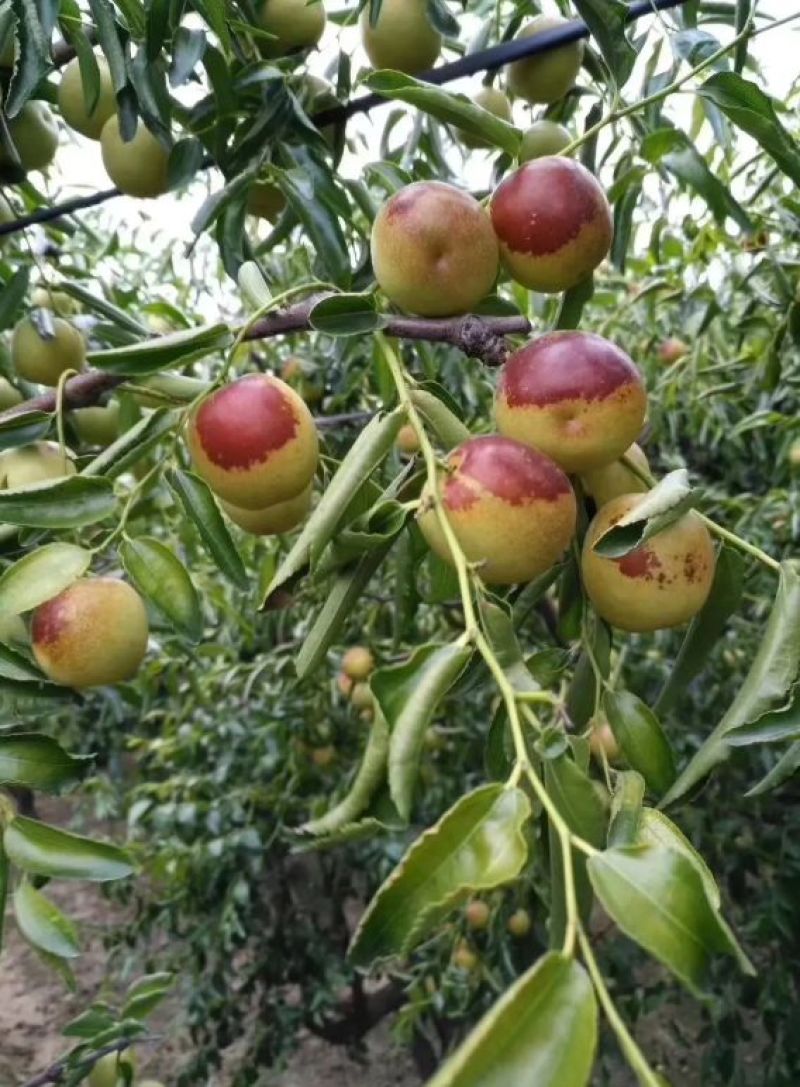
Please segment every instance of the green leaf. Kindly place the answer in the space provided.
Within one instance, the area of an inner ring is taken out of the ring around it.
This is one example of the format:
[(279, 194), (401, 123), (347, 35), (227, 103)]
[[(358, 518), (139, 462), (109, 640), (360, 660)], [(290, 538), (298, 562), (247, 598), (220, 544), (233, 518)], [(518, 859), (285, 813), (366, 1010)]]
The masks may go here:
[(17, 116), (21, 108), (31, 97), (35, 89), (44, 79), (50, 68), (49, 43), (50, 31), (45, 29), (40, 18), (40, 12), (36, 0), (11, 0), (11, 7), (16, 17), (16, 33), (19, 43), (19, 55), (4, 104), (6, 114), (10, 117)]
[(730, 756), (727, 734), (787, 702), (790, 691), (797, 680), (800, 667), (800, 575), (790, 563), (782, 563), (777, 592), (762, 641), (743, 684), (723, 718), (690, 761), (662, 801), (665, 806), (675, 801), (700, 781), (709, 771)]
[(16, 322), (20, 308), (27, 295), (29, 281), (30, 269), (27, 265), (19, 268), (3, 283), (0, 292), (0, 330), (9, 328)]
[(95, 351), (88, 354), (87, 361), (93, 366), (111, 373), (134, 376), (149, 374), (180, 364), (184, 365), (230, 347), (234, 339), (227, 323), (219, 323), (171, 333), (167, 335), (116, 348)]
[(300, 833), (317, 836), (336, 834), (346, 828), (366, 810), (379, 786), (383, 783), (389, 747), (389, 729), (379, 710), (372, 721), (364, 755), (361, 764), (345, 797), (324, 815), (309, 821), (300, 828)]
[(452, 125), (516, 157), (521, 141), (521, 132), (512, 125), (472, 102), (465, 95), (452, 93), (399, 72), (384, 70), (370, 73), (363, 80), (371, 90), (384, 97), (403, 101), (444, 122)]
[(642, 141), (640, 150), (643, 157), (654, 164), (659, 163), (704, 200), (717, 221), (721, 223), (729, 216), (746, 232), (752, 231), (752, 223), (746, 211), (733, 197), (728, 189), (714, 174), (687, 135), (679, 129), (665, 128), (648, 134)]
[(65, 959), (76, 958), (80, 953), (76, 928), (68, 918), (48, 899), (26, 880), (22, 880), (18, 886), (14, 896), (14, 913), (17, 924), (28, 942), (44, 951)]
[(248, 588), (249, 579), (241, 558), (210, 490), (203, 480), (193, 473), (177, 470), (167, 472), (168, 483), (180, 500), (186, 512), (194, 524), (205, 547), (222, 572), (233, 584), (242, 589)]
[(267, 589), (262, 607), (267, 607), (275, 593), (298, 575), (321, 554), (334, 535), (337, 527), (353, 497), (391, 449), (404, 417), (402, 411), (396, 410), (387, 414), (375, 416), (360, 433), (348, 452), (289, 552), (285, 557)]
[(613, 733), (621, 747), (625, 758), (632, 768), (641, 774), (651, 792), (659, 795), (665, 792), (675, 779), (676, 771), (673, 751), (656, 715), (633, 693), (626, 691), (605, 693), (604, 709)]
[(581, 964), (554, 952), (548, 952), (515, 982), (484, 1016), (462, 1044), (428, 1083), (428, 1087), (584, 1087), (591, 1076), (597, 1042), (597, 1006), (591, 982)]
[(355, 966), (366, 966), (393, 956), (403, 956), (454, 906), (472, 893), (493, 888), (514, 879), (526, 862), (528, 852), (524, 828), (530, 816), (530, 803), (524, 792), (494, 784), (481, 787), (461, 798), (437, 823), (414, 842), (401, 862), (379, 889), (364, 914), (352, 941), (349, 956)]
[(0, 422), (0, 449), (10, 448), (28, 444), (46, 436), (52, 424), (53, 418), (49, 413), (38, 411), (25, 411)]
[(143, 976), (132, 983), (127, 992), (121, 1014), (123, 1018), (145, 1019), (160, 1004), (171, 988), (174, 982), (174, 974), (167, 972), (160, 972)]
[(23, 683), (41, 683), (43, 679), (43, 674), (31, 661), (29, 657), (5, 644), (0, 643), (0, 677)]
[(122, 541), (120, 555), (123, 566), (135, 585), (171, 623), (178, 632), (194, 643), (202, 637), (203, 621), (199, 597), (189, 574), (184, 565), (170, 549), (154, 537), (139, 537)]
[(658, 846), (673, 850), (684, 855), (696, 869), (704, 885), (707, 897), (714, 909), (719, 910), (721, 906), (721, 895), (713, 874), (703, 859), (683, 833), (665, 814), (658, 810), (646, 807), (642, 811), (636, 842), (640, 844)]
[(378, 330), (385, 326), (387, 318), (377, 311), (374, 296), (365, 294), (340, 294), (325, 298), (314, 306), (309, 315), (310, 324), (316, 330), (332, 336), (343, 336), (360, 335)]
[(34, 608), (57, 595), (85, 573), (91, 563), (92, 553), (83, 548), (67, 543), (52, 543), (30, 552), (4, 571), (0, 579), (0, 615), (19, 615)]
[(763, 778), (744, 795), (749, 798), (762, 795), (778, 787), (795, 774), (800, 767), (800, 741), (793, 743)]
[(327, 184), (333, 185), (330, 175), (325, 176), (315, 166), (315, 161), (307, 150), (298, 149), (293, 153), (298, 165), (290, 171), (281, 171), (276, 174), (276, 179), (290, 207), (304, 227), (332, 281), (338, 284), (349, 285), (351, 278), (350, 259), (346, 242), (337, 213), (331, 203), (325, 199)]
[(740, 607), (743, 591), (744, 561), (740, 553), (724, 545), (718, 554), (713, 584), (708, 598), (703, 608), (692, 621), (682, 643), (680, 650), (654, 706), (654, 712), (664, 714), (686, 690), (691, 681), (699, 674), (724, 630), (729, 618)]
[(632, 845), (640, 841), (640, 832), (643, 815), (643, 802), (645, 790), (645, 779), (637, 772), (632, 770), (618, 773), (615, 778), (610, 820), (607, 841), (609, 847)]
[(17, 816), (6, 827), (3, 840), (4, 848), (11, 862), (28, 874), (64, 879), (80, 879), (101, 882), (124, 878), (134, 871), (127, 853), (116, 846), (72, 834), (29, 818)]
[(562, 297), (554, 327), (559, 330), (578, 329), (584, 308), (591, 300), (594, 294), (594, 278), (591, 274), (566, 291)]
[(694, 995), (701, 996), (706, 983), (712, 955), (716, 953), (738, 954), (730, 933), (709, 901), (703, 880), (694, 864), (684, 854), (660, 846), (638, 845), (605, 851), (590, 858), (588, 862), (589, 875), (596, 894), (608, 914), (625, 934), (648, 951), (676, 975)]
[(574, 5), (583, 20), (589, 28), (618, 87), (622, 88), (630, 77), (636, 58), (636, 52), (627, 37), (626, 28), (629, 13), (628, 4), (620, 0), (574, 0)]
[(465, 668), (472, 654), (470, 647), (456, 644), (430, 644), (418, 647), (406, 662), (378, 669), (370, 678), (370, 687), (391, 730), (388, 770), (390, 792), (400, 814), (405, 819), (409, 818), (425, 732), (444, 696)]
[(75, 476), (30, 486), (19, 490), (0, 490), (0, 522), (39, 528), (73, 528), (102, 521), (115, 511), (117, 503), (110, 480)]
[(713, 103), (738, 127), (754, 139), (796, 185), (800, 185), (800, 150), (796, 141), (780, 121), (772, 99), (754, 83), (734, 73), (726, 72), (713, 75), (696, 91), (700, 96)]
[(501, 667), (514, 690), (518, 692), (538, 692), (541, 688), (529, 668), (517, 637), (513, 620), (501, 606), (484, 597), (480, 602), (480, 614), (487, 638)]
[(10, 879), (10, 866), (3, 847), (2, 840), (0, 838), (0, 950), (2, 950), (3, 940), (4, 923), (6, 914), (6, 903)]
[(424, 389), (415, 388), (410, 391), (411, 399), (417, 409), (423, 417), (424, 421), (429, 424), (440, 443), (445, 449), (449, 450), (459, 445), (471, 437), (470, 431), (463, 423), (447, 406), (440, 398)]
[(127, 311), (118, 307), (103, 297), (94, 294), (74, 280), (62, 279), (56, 285), (56, 289), (64, 291), (81, 302), (83, 308), (87, 309), (104, 317), (113, 324), (139, 337), (148, 336), (150, 332), (147, 325), (138, 320)]
[(101, 476), (109, 478), (115, 478), (137, 463), (166, 435), (172, 432), (179, 418), (178, 413), (164, 408), (158, 408), (140, 419), (113, 443), (101, 452), (82, 470), (81, 475), (85, 477)]
[(93, 756), (74, 756), (65, 751), (55, 739), (40, 733), (19, 733), (10, 735), (0, 735), (0, 784), (11, 784), (51, 792), (55, 792), (80, 780)]
[(696, 495), (688, 482), (688, 472), (684, 469), (678, 469), (666, 475), (629, 511), (595, 541), (593, 549), (599, 554), (609, 558), (620, 558), (630, 553), (685, 514), (696, 503)]

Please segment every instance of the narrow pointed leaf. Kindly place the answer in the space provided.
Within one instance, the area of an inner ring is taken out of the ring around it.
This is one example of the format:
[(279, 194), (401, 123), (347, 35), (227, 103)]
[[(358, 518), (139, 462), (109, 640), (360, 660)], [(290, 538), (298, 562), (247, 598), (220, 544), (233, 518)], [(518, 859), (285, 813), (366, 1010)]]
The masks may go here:
[(76, 958), (80, 953), (76, 929), (70, 920), (47, 898), (24, 879), (19, 885), (14, 895), (14, 915), (21, 932), (30, 943), (41, 950), (65, 959)]
[(73, 528), (102, 521), (113, 512), (117, 504), (110, 480), (84, 478), (79, 475), (31, 486), (24, 489), (0, 491), (0, 521), (16, 525), (41, 528)]
[(145, 340), (121, 347), (91, 352), (87, 357), (89, 364), (111, 373), (134, 376), (153, 373), (177, 365), (185, 365), (216, 352), (227, 349), (232, 344), (232, 335), (228, 326), (223, 323), (177, 332), (164, 336)]
[(162, 408), (158, 408), (150, 414), (143, 417), (113, 443), (96, 456), (82, 471), (83, 476), (99, 476), (114, 478), (142, 459), (162, 437), (172, 432), (178, 418), (178, 413)]
[(139, 537), (135, 539), (124, 540), (120, 548), (120, 556), (123, 566), (135, 585), (171, 623), (179, 633), (195, 643), (202, 637), (203, 621), (199, 597), (189, 574), (184, 565), (170, 549), (154, 537)]
[(446, 645), (432, 644), (418, 647), (407, 661), (397, 665), (379, 669), (371, 676), (370, 687), (391, 730), (388, 770), (391, 796), (403, 818), (409, 819), (413, 794), (425, 732), (433, 717), (441, 700), (466, 666), (472, 653), (468, 647), (456, 644)]
[(629, 765), (641, 774), (651, 792), (660, 795), (666, 791), (675, 779), (676, 773), (674, 755), (666, 735), (653, 711), (630, 691), (608, 692), (604, 700), (604, 708), (611, 728)]
[(31, 552), (6, 569), (0, 578), (0, 615), (19, 615), (34, 608), (55, 596), (84, 574), (91, 562), (91, 553), (83, 548), (67, 543), (51, 543)]
[(696, 995), (703, 995), (712, 956), (717, 953), (738, 954), (728, 930), (709, 901), (703, 879), (694, 864), (681, 853), (658, 846), (636, 846), (612, 849), (589, 858), (588, 871), (595, 893), (608, 914), (628, 937), (638, 943), (666, 966)]
[(0, 784), (12, 784), (47, 791), (55, 791), (77, 782), (82, 778), (93, 756), (74, 756), (64, 750), (55, 739), (40, 733), (18, 733), (10, 735), (0, 735)]
[(18, 816), (7, 825), (4, 836), (4, 848), (11, 862), (28, 874), (65, 879), (82, 879), (101, 882), (123, 878), (133, 873), (133, 867), (126, 852), (113, 845), (72, 834), (32, 819)]
[(591, 982), (581, 964), (550, 951), (515, 982), (483, 1017), (461, 1046), (429, 1082), (427, 1087), (585, 1087), (591, 1075), (597, 1042), (597, 1006)]
[(186, 512), (195, 526), (205, 547), (222, 572), (239, 588), (247, 588), (249, 583), (244, 564), (209, 488), (199, 476), (189, 472), (174, 470), (167, 474), (168, 483), (180, 500)]
[(727, 740), (728, 734), (787, 702), (800, 670), (800, 575), (790, 563), (782, 563), (776, 597), (757, 653), (743, 684), (723, 718), (690, 761), (662, 801), (664, 805), (674, 802), (700, 781), (710, 770), (730, 756), (730, 747)]
[(462, 797), (440, 820), (414, 843), (398, 866), (379, 889), (367, 909), (354, 936), (349, 955), (354, 965), (363, 966), (394, 956), (402, 956), (457, 903), (475, 891), (493, 888), (514, 879), (527, 860), (527, 844), (523, 829), (530, 816), (530, 804), (524, 791), (488, 784)]

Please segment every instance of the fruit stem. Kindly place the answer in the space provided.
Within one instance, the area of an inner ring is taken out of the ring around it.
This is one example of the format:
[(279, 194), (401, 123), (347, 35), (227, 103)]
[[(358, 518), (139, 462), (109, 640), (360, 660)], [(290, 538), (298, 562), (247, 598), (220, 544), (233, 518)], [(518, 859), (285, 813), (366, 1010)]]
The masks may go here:
[(630, 1066), (637, 1076), (642, 1087), (660, 1087), (659, 1081), (620, 1016), (607, 988), (599, 968), (591, 945), (583, 928), (579, 922), (577, 933), (584, 961), (588, 970), (598, 998), (608, 1021)]

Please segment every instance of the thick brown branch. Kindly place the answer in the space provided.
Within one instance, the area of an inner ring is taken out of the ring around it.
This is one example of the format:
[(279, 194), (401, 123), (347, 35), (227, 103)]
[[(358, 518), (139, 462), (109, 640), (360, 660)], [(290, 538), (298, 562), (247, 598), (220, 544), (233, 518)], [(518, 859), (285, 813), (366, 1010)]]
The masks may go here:
[[(502, 365), (507, 353), (506, 336), (531, 332), (530, 322), (523, 316), (481, 317), (475, 315), (430, 319), (389, 314), (383, 330), (386, 335), (397, 338), (451, 344), (469, 357), (478, 358), (490, 366)], [(295, 305), (266, 316), (255, 323), (245, 336), (249, 341), (293, 333), (312, 331), (309, 314), (325, 295), (315, 295)], [(128, 379), (122, 376), (97, 370), (89, 370), (68, 380), (64, 385), (62, 403), (65, 410), (89, 406), (98, 402), (102, 396)], [(57, 405), (57, 395), (53, 390), (0, 413), (0, 424), (34, 411), (53, 412)]]

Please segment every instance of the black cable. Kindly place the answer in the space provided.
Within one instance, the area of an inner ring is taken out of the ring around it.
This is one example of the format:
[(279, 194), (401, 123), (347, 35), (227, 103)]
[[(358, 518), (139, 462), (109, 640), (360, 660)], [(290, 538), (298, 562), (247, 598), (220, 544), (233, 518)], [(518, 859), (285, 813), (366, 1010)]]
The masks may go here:
[[(527, 38), (520, 38), (500, 44), (421, 73), (417, 79), (439, 86), (481, 71), (495, 70), (523, 57), (534, 56), (590, 36), (588, 27), (582, 20), (575, 20)], [(80, 210), (100, 204), (123, 194), (116, 187), (84, 197), (77, 197), (49, 208), (40, 209), (9, 223), (0, 224), (0, 237), (20, 231), (32, 225), (49, 222)], [(392, 100), (377, 94), (366, 94), (340, 106), (330, 108), (313, 115), (312, 120), (319, 126), (345, 121), (356, 114), (368, 112), (378, 106), (387, 104)], [(628, 8), (627, 21), (632, 22), (648, 14), (680, 6), (688, 0), (637, 0)], [(204, 169), (212, 163), (203, 163)]]

